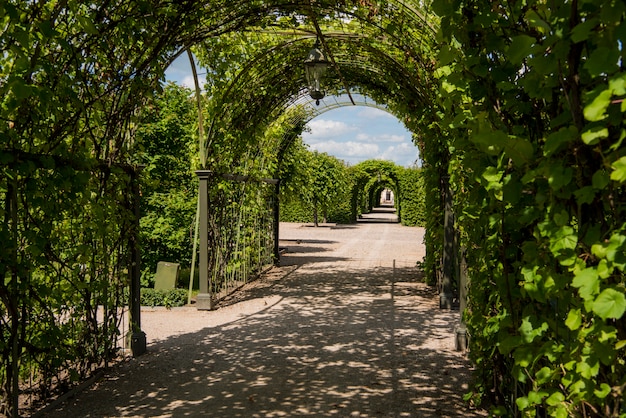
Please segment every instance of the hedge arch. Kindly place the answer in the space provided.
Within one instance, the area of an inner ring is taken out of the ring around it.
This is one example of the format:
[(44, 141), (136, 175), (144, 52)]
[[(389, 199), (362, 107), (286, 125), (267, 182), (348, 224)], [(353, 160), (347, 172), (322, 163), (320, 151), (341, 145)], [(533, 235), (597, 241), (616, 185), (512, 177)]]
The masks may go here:
[(355, 183), (352, 190), (353, 209), (355, 213), (368, 212), (373, 208), (374, 204), (375, 196), (380, 194), (384, 187), (393, 190), (395, 198), (395, 204), (399, 220), (401, 220), (402, 213), (401, 210), (402, 194), (396, 165), (387, 161), (374, 161), (370, 160), (358, 164), (354, 166), (355, 172)]
[[(351, 194), (351, 221), (356, 222), (358, 213), (371, 210), (374, 204), (373, 196), (377, 193), (375, 189), (380, 193), (385, 187), (391, 189), (396, 197), (395, 204), (398, 211), (399, 220), (401, 219), (400, 206), (402, 193), (399, 185), (398, 175), (395, 171), (396, 167), (393, 163), (385, 161), (360, 163), (352, 167), (355, 174), (355, 179)], [(388, 108), (363, 95), (355, 95), (350, 98), (346, 93), (335, 96), (326, 97), (319, 106), (305, 93), (291, 102), (288, 110), (290, 114), (288, 128), (280, 141), (278, 156), (278, 167), (280, 167), (284, 153), (297, 134), (301, 133), (304, 126), (315, 118), (325, 113), (341, 107), (350, 106), (361, 106), (374, 108), (388, 112)]]

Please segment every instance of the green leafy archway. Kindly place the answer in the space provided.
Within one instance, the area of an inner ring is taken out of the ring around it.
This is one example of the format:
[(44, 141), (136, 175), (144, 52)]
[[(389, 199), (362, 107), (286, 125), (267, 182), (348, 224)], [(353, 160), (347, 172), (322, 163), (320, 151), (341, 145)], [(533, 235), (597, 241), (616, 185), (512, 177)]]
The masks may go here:
[[(42, 377), (44, 393), (55, 375), (79, 379), (114, 356), (117, 310), (136, 246), (132, 236), (135, 207), (134, 131), (143, 106), (148, 105), (168, 63), (193, 46), (211, 73), (209, 120), (213, 121), (207, 146), (212, 153), (206, 167), (235, 171), (247, 166), (241, 156), (264, 153), (263, 170), (271, 170), (277, 158), (274, 150), (286, 150), (285, 142), (270, 142), (263, 134), (302, 92), (301, 60), (317, 35), (335, 62), (327, 83), (332, 94), (356, 90), (383, 104), (414, 133), (423, 159), (428, 202), (427, 274), (445, 271), (453, 276), (460, 262), (451, 247), (458, 241), (465, 249), (470, 280), (468, 320), (472, 355), (479, 369), (481, 395), (495, 403), (497, 414), (572, 416), (622, 416), (625, 412), (625, 232), (624, 55), (626, 8), (620, 1), (512, 2), (437, 0), (432, 2), (410, 1), (160, 1), (112, 0), (104, 3), (3, 1), (0, 68), (0, 105), (2, 222), (0, 237), (6, 248), (0, 254), (2, 413), (17, 416), (20, 375), (29, 366)], [(95, 320), (100, 305), (108, 312), (104, 323)], [(252, 50), (233, 46), (254, 43)], [(218, 158), (223, 149), (234, 153)]]
[[(71, 300), (64, 294), (75, 286), (85, 290), (72, 312), (76, 319), (97, 317), (98, 306), (113, 307), (120, 303), (126, 281), (125, 264), (134, 273), (139, 265), (131, 257), (136, 244), (124, 235), (136, 209), (129, 202), (135, 192), (122, 186), (134, 181), (134, 131), (143, 106), (148, 106), (168, 63), (192, 46), (211, 72), (207, 116), (211, 123), (207, 145), (210, 153), (206, 168), (221, 172), (256, 174), (275, 171), (279, 152), (286, 152), (290, 135), (265, 135), (272, 121), (279, 120), (294, 99), (303, 94), (301, 61), (321, 24), (324, 44), (334, 52), (337, 73), (328, 82), (331, 93), (362, 85), (362, 91), (377, 99), (398, 98), (388, 103), (394, 114), (408, 121), (412, 110), (428, 103), (427, 81), (432, 71), (431, 48), (434, 31), (422, 14), (398, 1), (382, 8), (359, 2), (196, 2), (124, 1), (111, 1), (99, 6), (73, 2), (3, 3), (2, 62), (0, 73), (2, 150), (2, 238), (9, 246), (1, 254), (2, 338), (2, 412), (17, 416), (20, 370), (41, 375), (43, 392), (50, 390), (49, 381), (62, 375), (78, 379), (115, 356), (117, 324), (115, 314), (103, 324), (94, 322), (88, 327), (71, 327), (56, 320), (66, 314), (62, 301)], [(82, 214), (80, 226), (91, 234), (78, 233), (75, 222), (67, 222), (83, 200), (96, 198), (104, 206)], [(237, 53), (230, 43), (234, 38), (247, 48)], [(40, 332), (31, 327), (37, 314), (37, 322), (49, 327)], [(50, 346), (49, 333), (64, 339)], [(98, 261), (111, 254), (113, 247), (119, 259)], [(69, 175), (68, 165), (83, 175)], [(59, 235), (71, 238), (68, 242), (53, 239)], [(34, 192), (48, 190), (46, 198)], [(105, 284), (120, 283), (112, 290)]]
[(354, 166), (355, 174), (355, 180), (352, 191), (352, 203), (354, 211), (363, 212), (369, 212), (377, 202), (375, 196), (380, 196), (380, 193), (384, 187), (390, 188), (394, 192), (395, 198), (395, 202), (399, 220), (401, 219), (402, 213), (401, 209), (402, 195), (397, 171), (398, 167), (393, 163), (386, 161), (368, 160)]

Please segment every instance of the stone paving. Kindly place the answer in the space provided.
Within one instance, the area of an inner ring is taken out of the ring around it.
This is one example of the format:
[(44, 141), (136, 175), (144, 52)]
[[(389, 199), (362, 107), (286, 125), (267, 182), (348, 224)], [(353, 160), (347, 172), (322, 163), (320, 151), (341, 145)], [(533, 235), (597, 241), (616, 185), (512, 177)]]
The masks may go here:
[(320, 417), (470, 417), (487, 416), (484, 411), (469, 408), (462, 398), (469, 389), (470, 365), (463, 354), (454, 350), (454, 328), (458, 325), (459, 311), (439, 311), (436, 292), (421, 283), (415, 263), (423, 257), (423, 229), (405, 227), (393, 222), (394, 214), (387, 211), (370, 214), (356, 225), (322, 225), (317, 228), (303, 224), (281, 224), (281, 246), (287, 250), (281, 259), (281, 266), (222, 303), (219, 309), (211, 312), (199, 311), (192, 307), (142, 310), (142, 327), (148, 338), (148, 354), (118, 365), (90, 388), (41, 416), (50, 417), (283, 417), (297, 416)]

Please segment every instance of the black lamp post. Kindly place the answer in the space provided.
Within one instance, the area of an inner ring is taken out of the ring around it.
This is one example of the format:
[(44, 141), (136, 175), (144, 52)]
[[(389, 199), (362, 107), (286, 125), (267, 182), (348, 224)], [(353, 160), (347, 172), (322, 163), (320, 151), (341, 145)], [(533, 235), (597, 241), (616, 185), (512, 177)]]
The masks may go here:
[(323, 52), (320, 48), (319, 39), (317, 39), (313, 47), (309, 52), (304, 62), (309, 92), (310, 96), (316, 101), (316, 105), (319, 105), (319, 101), (325, 96), (325, 92), (321, 89), (321, 79), (330, 64)]

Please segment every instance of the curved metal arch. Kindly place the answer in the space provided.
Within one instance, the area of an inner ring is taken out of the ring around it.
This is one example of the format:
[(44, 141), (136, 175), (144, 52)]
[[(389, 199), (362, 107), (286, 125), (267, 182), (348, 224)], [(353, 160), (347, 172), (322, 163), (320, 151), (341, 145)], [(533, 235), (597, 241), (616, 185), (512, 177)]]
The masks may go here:
[[(323, 35), (330, 43), (341, 42), (350, 45), (352, 56), (337, 53), (337, 64), (350, 84), (334, 89), (335, 94), (357, 85), (360, 92), (381, 102), (391, 102), (383, 109), (402, 120), (412, 111), (428, 105), (430, 98), (426, 90), (431, 88), (429, 78), (437, 21), (436, 17), (420, 7), (417, 1), (395, 0), (372, 3), (376, 6), (364, 6), (362, 0), (342, 1), (318, 0), (313, 4), (308, 0), (277, 0), (265, 2), (232, 2), (225, 0), (205, 1), (192, 9), (195, 14), (202, 9), (205, 13), (181, 32), (181, 37), (169, 44), (186, 47), (204, 39), (239, 30), (248, 31), (253, 28), (264, 27), (263, 33), (292, 38), (260, 52), (265, 57), (251, 59), (237, 75), (223, 96), (221, 114), (212, 119), (207, 141), (209, 147), (215, 132), (216, 123), (227, 127), (229, 120), (236, 123), (230, 125), (244, 137), (252, 137), (298, 101), (302, 94), (304, 75), (293, 63), (284, 65), (268, 57), (281, 50), (280, 56), (287, 57), (302, 48), (297, 48), (298, 42), (313, 38), (317, 33), (307, 26), (289, 29), (289, 25), (283, 25), (278, 18), (299, 15), (306, 21), (311, 12), (321, 20), (325, 16), (334, 16), (335, 22), (330, 31), (324, 31)], [(229, 94), (247, 104), (247, 109), (243, 110), (227, 100)], [(374, 74), (392, 73), (397, 75), (386, 79), (370, 77)], [(274, 85), (268, 92), (260, 92), (263, 85)], [(290, 79), (280, 78), (285, 71), (290, 71)], [(352, 23), (338, 21), (343, 16)], [(293, 120), (294, 127), (303, 120)], [(309, 117), (315, 117), (315, 107)], [(170, 57), (180, 52), (173, 50)], [(197, 22), (210, 23), (202, 26)], [(374, 11), (370, 7), (381, 7)]]
[[(304, 78), (303, 71), (295, 71), (290, 74), (300, 74), (287, 80), (281, 79), (285, 66), (281, 64), (275, 65), (275, 53), (283, 53), (286, 57), (292, 52), (290, 48), (302, 41), (309, 39), (311, 35), (293, 40), (289, 40), (278, 45), (273, 46), (266, 51), (262, 51), (248, 63), (232, 82), (223, 97), (224, 107), (221, 114), (214, 117), (213, 124), (217, 118), (225, 116), (233, 105), (225, 99), (239, 89), (251, 88), (249, 86), (274, 84), (282, 86), (282, 89), (273, 90), (274, 95), (270, 97), (262, 96), (258, 101), (254, 95), (243, 99), (250, 105), (257, 104), (255, 111), (246, 113), (256, 115), (248, 122), (260, 124), (273, 119), (274, 112), (281, 113), (294, 104), (302, 100), (303, 92), (302, 87)], [(421, 92), (414, 84), (407, 82), (416, 78), (417, 74), (407, 74), (401, 64), (389, 53), (375, 48), (354, 43), (355, 48), (363, 48), (377, 59), (371, 60), (369, 66), (359, 64), (366, 61), (366, 54), (353, 56), (359, 58), (350, 60), (341, 58), (339, 62), (349, 76), (349, 80), (355, 85), (365, 85), (358, 80), (367, 79), (366, 75), (372, 71), (381, 72), (385, 70), (398, 74), (394, 79), (400, 80), (400, 91), (411, 91), (414, 98), (426, 104), (427, 97), (418, 98)], [(378, 90), (382, 96), (390, 86), (369, 84), (364, 86), (364, 90)], [(397, 116), (393, 110), (385, 107), (386, 111)], [(311, 119), (316, 112), (312, 106), (308, 106), (309, 110), (313, 110)], [(270, 66), (266, 57), (273, 56)], [(275, 106), (267, 106), (268, 98)], [(296, 48), (299, 54), (305, 48)], [(381, 64), (371, 66), (372, 62)], [(359, 37), (351, 37), (352, 41)], [(351, 75), (356, 72), (358, 76)]]
[[(420, 10), (418, 6), (407, 0), (391, 0), (376, 3), (383, 8), (374, 10), (370, 7), (363, 6), (363, 1), (342, 1), (318, 0), (314, 3), (303, 0), (277, 0), (259, 3), (253, 2), (232, 2), (225, 0), (219, 2), (206, 0), (202, 3), (198, 3), (187, 12), (188, 25), (181, 25), (181, 29), (176, 33), (180, 35), (169, 42), (173, 49), (167, 56), (164, 65), (168, 65), (185, 50), (205, 39), (254, 27), (280, 27), (277, 18), (289, 16), (307, 16), (312, 10), (319, 19), (329, 15), (338, 18), (344, 15), (362, 24), (361, 29), (362, 36), (373, 39), (378, 35), (384, 35), (383, 43), (405, 51), (431, 51), (435, 41), (437, 17), (426, 10)], [(391, 21), (400, 21), (402, 25), (382, 24), (385, 17)], [(402, 32), (405, 28), (413, 33), (409, 34)]]

